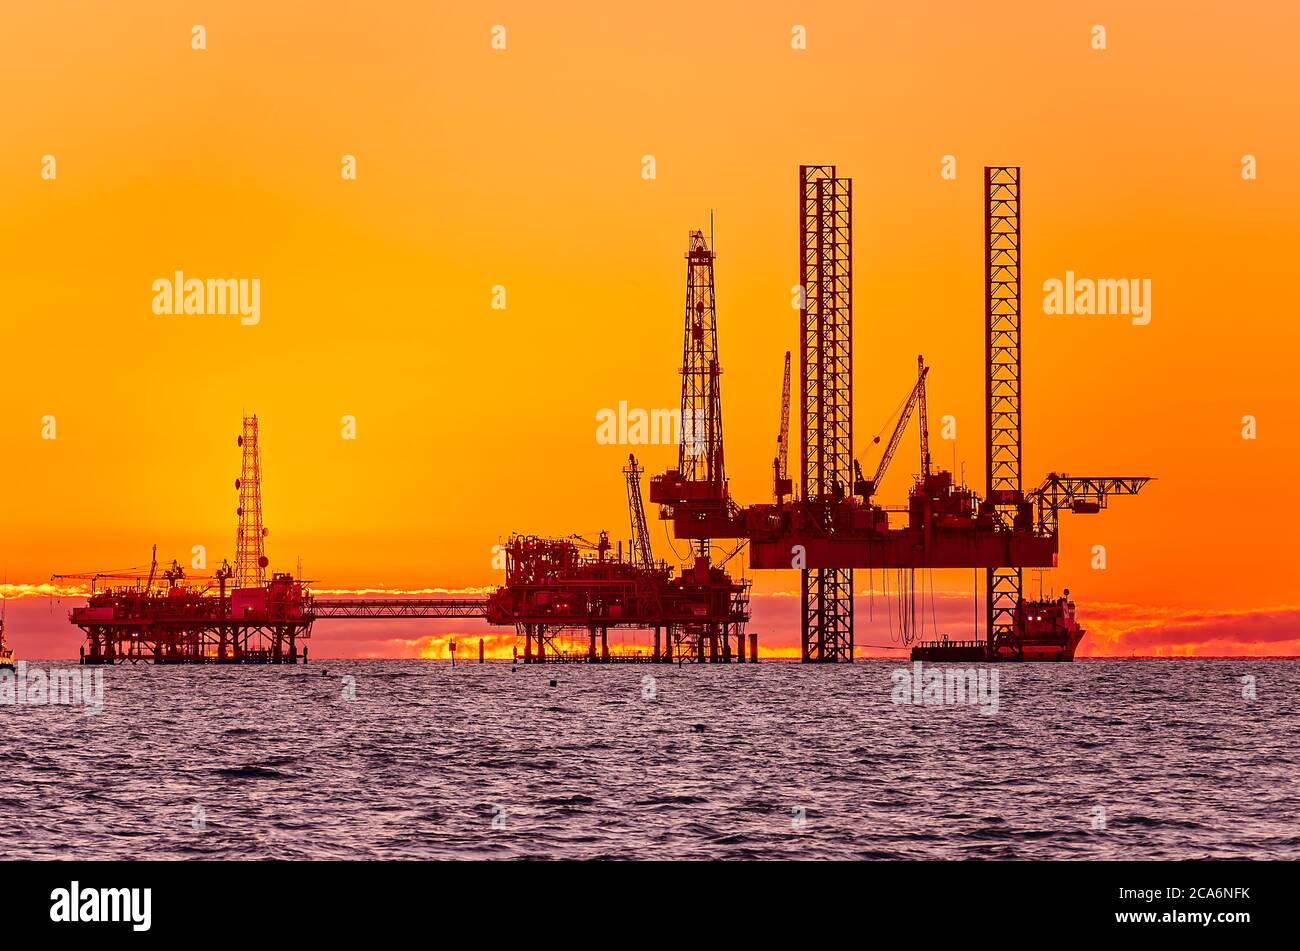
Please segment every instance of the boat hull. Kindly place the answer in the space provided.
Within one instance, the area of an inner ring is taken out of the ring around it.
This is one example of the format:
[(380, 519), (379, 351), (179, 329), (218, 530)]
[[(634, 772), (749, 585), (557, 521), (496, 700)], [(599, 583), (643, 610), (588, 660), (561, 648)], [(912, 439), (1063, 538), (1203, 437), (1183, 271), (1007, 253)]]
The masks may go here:
[(970, 646), (957, 643), (927, 642), (913, 646), (910, 657), (912, 661), (948, 662), (1072, 662), (1074, 658), (1074, 645), (1040, 646), (1025, 646), (1021, 655), (1007, 655), (991, 656), (986, 645)]

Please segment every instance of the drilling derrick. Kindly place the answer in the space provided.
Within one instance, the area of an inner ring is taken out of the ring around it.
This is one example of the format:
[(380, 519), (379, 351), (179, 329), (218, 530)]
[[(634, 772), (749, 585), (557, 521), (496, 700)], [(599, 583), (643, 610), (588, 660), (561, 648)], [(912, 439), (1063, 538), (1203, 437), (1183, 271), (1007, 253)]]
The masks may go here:
[(720, 386), (713, 266), (714, 256), (702, 231), (692, 231), (688, 240), (680, 416), (681, 430), (677, 467), (651, 479), (650, 500), (661, 507), (661, 517), (673, 520), (676, 537), (690, 539), (697, 557), (708, 558), (712, 537), (737, 537), (734, 531), (738, 508), (729, 498), (724, 465)]
[(243, 418), (243, 431), (237, 443), (242, 449), (241, 477), (235, 483), (239, 498), (234, 588), (264, 587), (266, 583), (266, 569), (269, 563), (264, 553), (265, 530), (262, 523), (262, 514), (260, 484), (260, 461), (258, 443), (258, 421), (256, 415)]
[(686, 480), (705, 483), (716, 488), (720, 497), (725, 484), (719, 378), (721, 373), (718, 357), (714, 284), (713, 254), (702, 232), (696, 230), (689, 235), (684, 331), (681, 410), (682, 436), (679, 445), (678, 470)]
[[(986, 424), (987, 503), (996, 519), (1020, 528), (1029, 515), (1023, 493), (1021, 463), (1021, 305), (1020, 167), (985, 167), (985, 179), (986, 373)], [(990, 656), (1017, 655), (1020, 649), (1016, 631), (1016, 616), (1022, 597), (1023, 567), (997, 566), (988, 568), (986, 590), (986, 627)]]
[[(834, 166), (800, 166), (801, 231), (800, 264), (802, 294), (800, 383), (801, 387), (801, 492), (815, 531), (827, 536), (835, 533), (834, 506), (848, 494), (853, 476), (852, 437), (852, 344), (851, 179), (837, 177)], [(853, 568), (823, 567), (801, 569), (802, 655), (803, 662), (836, 662), (853, 660)]]
[[(727, 510), (727, 491), (724, 462), (718, 349), (714, 279), (714, 254), (701, 230), (689, 233), (686, 275), (682, 377), (680, 414), (681, 422), (677, 474), (680, 500), (694, 503), (702, 513)], [(692, 539), (696, 557), (708, 559), (710, 552), (710, 537), (698, 534)]]
[[(711, 538), (739, 538), (740, 509), (728, 496), (724, 461), (714, 276), (714, 254), (702, 230), (688, 233), (680, 418), (681, 430), (677, 467), (651, 479), (650, 500), (660, 506), (660, 517), (672, 520), (674, 536), (691, 541), (694, 558), (688, 569), (704, 577), (710, 570)], [(721, 628), (711, 623), (705, 636), (708, 643), (723, 645), (723, 659), (730, 660), (730, 624)], [(681, 632), (670, 632), (668, 651), (693, 651), (706, 641), (692, 638), (680, 639)], [(740, 637), (741, 628), (733, 630)]]

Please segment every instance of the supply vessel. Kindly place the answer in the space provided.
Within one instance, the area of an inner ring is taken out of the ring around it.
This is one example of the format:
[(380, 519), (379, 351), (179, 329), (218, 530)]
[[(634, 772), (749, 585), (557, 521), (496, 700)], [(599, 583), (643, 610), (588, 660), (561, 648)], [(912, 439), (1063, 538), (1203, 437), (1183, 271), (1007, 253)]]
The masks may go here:
[(1069, 589), (1065, 589), (1062, 597), (1018, 602), (1015, 623), (1020, 648), (1018, 652), (990, 652), (987, 641), (951, 641), (947, 639), (919, 642), (912, 648), (911, 659), (936, 662), (947, 661), (1018, 661), (1059, 662), (1072, 661), (1077, 647), (1086, 632), (1078, 622), (1075, 603), (1069, 599)]

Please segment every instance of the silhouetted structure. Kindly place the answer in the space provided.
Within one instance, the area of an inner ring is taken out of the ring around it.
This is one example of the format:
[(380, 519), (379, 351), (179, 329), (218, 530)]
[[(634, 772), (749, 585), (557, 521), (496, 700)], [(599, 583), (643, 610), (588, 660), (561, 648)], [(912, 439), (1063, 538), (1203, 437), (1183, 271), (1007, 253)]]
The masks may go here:
[[(801, 572), (802, 656), (805, 662), (845, 662), (853, 658), (853, 569), (981, 568), (988, 571), (985, 658), (1023, 659), (1027, 619), (1046, 616), (1049, 606), (1024, 601), (1020, 590), (1023, 567), (1054, 567), (1058, 549), (1057, 512), (1099, 512), (1110, 496), (1136, 494), (1149, 477), (1071, 477), (1051, 474), (1037, 490), (1025, 493), (1021, 481), (1020, 222), (1020, 169), (993, 166), (985, 174), (986, 449), (988, 488), (985, 500), (930, 464), (924, 394), (926, 367), (919, 361), (917, 383), (873, 479), (864, 479), (852, 451), (852, 187), (832, 166), (800, 166), (800, 334), (801, 448), (799, 493), (786, 502), (779, 454), (774, 466), (775, 503), (739, 507), (729, 496), (686, 491), (678, 471), (651, 479), (651, 495), (678, 538), (746, 539), (754, 569), (797, 569)], [(891, 527), (888, 510), (872, 501), (913, 407), (920, 413), (922, 467), (909, 492), (905, 526)], [(780, 446), (786, 438), (784, 395)]]

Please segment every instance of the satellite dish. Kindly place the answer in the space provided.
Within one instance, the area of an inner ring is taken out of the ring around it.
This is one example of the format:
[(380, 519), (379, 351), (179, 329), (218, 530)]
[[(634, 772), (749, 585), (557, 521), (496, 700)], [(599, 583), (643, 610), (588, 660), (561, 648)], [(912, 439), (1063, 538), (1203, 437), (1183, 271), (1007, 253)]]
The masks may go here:
[(238, 437), (237, 442), (238, 446), (242, 447), (243, 445), (243, 440), (242, 435)]
[(237, 491), (240, 489), (241, 484), (241, 480), (237, 478), (234, 483), (234, 486)]
[(264, 555), (259, 557), (258, 562), (258, 566), (261, 568), (266, 568), (269, 564), (269, 559)]

